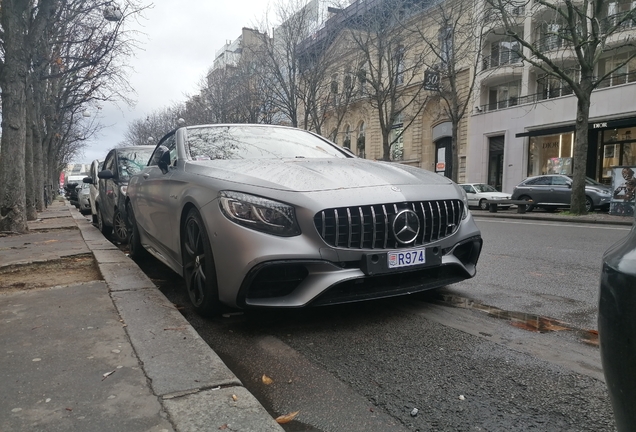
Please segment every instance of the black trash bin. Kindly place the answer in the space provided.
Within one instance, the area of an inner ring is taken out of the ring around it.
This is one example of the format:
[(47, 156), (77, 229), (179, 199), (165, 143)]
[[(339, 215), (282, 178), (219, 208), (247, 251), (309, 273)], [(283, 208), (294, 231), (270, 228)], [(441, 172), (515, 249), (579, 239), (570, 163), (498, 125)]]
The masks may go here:
[(604, 373), (618, 430), (621, 432), (636, 431), (636, 220), (629, 235), (604, 253), (600, 287), (598, 325), (601, 356)]

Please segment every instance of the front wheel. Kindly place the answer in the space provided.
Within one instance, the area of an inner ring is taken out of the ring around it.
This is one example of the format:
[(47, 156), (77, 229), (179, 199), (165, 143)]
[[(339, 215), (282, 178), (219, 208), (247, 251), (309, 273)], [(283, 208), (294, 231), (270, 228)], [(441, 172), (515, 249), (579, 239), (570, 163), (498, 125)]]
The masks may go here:
[(218, 296), (218, 286), (215, 265), (208, 236), (199, 212), (193, 208), (188, 212), (182, 230), (182, 256), (186, 286), (190, 299), (197, 313), (202, 316), (213, 316), (220, 314), (221, 308)]
[(147, 256), (147, 252), (141, 243), (139, 234), (139, 230), (134, 215), (131, 204), (128, 202), (127, 207), (128, 222), (129, 240), (129, 256), (134, 260), (139, 260)]
[(488, 210), (489, 206), (486, 200), (485, 199), (481, 199), (479, 202), (479, 208), (482, 210)]

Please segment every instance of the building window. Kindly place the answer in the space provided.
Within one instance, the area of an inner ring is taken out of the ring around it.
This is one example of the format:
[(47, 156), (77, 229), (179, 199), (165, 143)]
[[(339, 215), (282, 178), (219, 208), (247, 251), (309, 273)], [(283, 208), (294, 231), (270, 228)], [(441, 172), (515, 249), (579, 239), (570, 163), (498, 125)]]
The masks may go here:
[(338, 94), (338, 75), (339, 74), (336, 73), (332, 74), (331, 87), (331, 92), (334, 94)]
[(367, 80), (367, 74), (366, 70), (364, 66), (362, 66), (358, 69), (357, 74), (358, 92), (361, 97), (365, 92), (365, 87)]
[(489, 89), (489, 111), (506, 108), (508, 107), (517, 105), (521, 90), (521, 80), (517, 80), (502, 85), (491, 87)]
[(344, 147), (351, 149), (351, 133), (349, 124), (348, 123), (345, 127), (345, 131), (344, 135), (343, 146)]
[(543, 23), (540, 28), (540, 38), (538, 42), (538, 49), (542, 52), (546, 52), (557, 49), (563, 47), (564, 43), (564, 39), (562, 38), (562, 34), (563, 28), (561, 24), (557, 23)]
[(636, 58), (633, 58), (628, 61), (626, 60), (635, 53), (631, 52), (618, 55), (605, 59), (601, 59), (598, 68), (598, 75), (603, 76), (610, 71), (614, 69), (617, 69), (600, 83), (599, 88), (603, 88), (611, 86), (634, 82), (636, 82)]
[(359, 157), (364, 158), (366, 157), (365, 148), (366, 143), (365, 132), (365, 124), (366, 123), (362, 122), (359, 125), (358, 129), (357, 146), (357, 153)]
[(332, 142), (337, 144), (337, 136), (338, 132), (336, 128), (335, 127), (330, 135), (330, 137)]
[(440, 50), (440, 55), (442, 63), (446, 64), (452, 60), (453, 52), (453, 28), (449, 26), (440, 28), (438, 35), (439, 44)]
[(572, 165), (574, 142), (574, 132), (563, 134), (533, 137), (530, 138), (528, 165), (528, 176), (532, 176), (548, 174), (557, 174), (572, 175)]
[[(573, 93), (571, 86), (565, 81), (557, 77), (546, 75), (544, 75), (537, 79), (537, 88), (540, 100), (549, 99), (569, 95)], [(578, 71), (571, 71), (567, 74), (572, 77), (574, 81), (578, 81), (579, 74)]]
[(396, 50), (393, 59), (395, 67), (395, 81), (398, 86), (404, 83), (405, 65), (405, 51), (403, 45), (399, 45)]
[(389, 136), (390, 152), (390, 159), (393, 161), (399, 161), (403, 160), (404, 156), (404, 150), (403, 131), (404, 133), (403, 122), (401, 116), (398, 116), (393, 125)]
[(509, 64), (514, 64), (520, 61), (521, 44), (517, 41), (511, 40), (501, 40), (491, 44), (490, 49), (490, 56), (485, 57), (483, 60), (484, 61), (483, 70)]

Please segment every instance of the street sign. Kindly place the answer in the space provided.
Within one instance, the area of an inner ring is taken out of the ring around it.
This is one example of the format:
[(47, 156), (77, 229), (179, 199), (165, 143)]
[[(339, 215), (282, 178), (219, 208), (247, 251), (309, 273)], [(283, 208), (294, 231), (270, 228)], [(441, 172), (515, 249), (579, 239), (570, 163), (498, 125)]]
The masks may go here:
[(425, 70), (424, 85), (424, 90), (439, 91), (439, 83), (440, 79), (439, 72), (434, 70)]

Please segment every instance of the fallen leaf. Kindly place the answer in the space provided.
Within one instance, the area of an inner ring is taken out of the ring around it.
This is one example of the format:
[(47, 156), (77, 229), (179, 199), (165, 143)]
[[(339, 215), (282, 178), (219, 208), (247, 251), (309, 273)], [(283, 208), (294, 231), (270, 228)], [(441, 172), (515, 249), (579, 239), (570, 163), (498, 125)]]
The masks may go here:
[(279, 424), (283, 424), (287, 423), (291, 421), (298, 415), (299, 411), (295, 412), (280, 416), (276, 418), (276, 422)]
[(262, 379), (263, 384), (268, 385), (269, 385), (273, 383), (273, 380), (269, 377), (263, 374)]
[(238, 399), (238, 397), (237, 396), (233, 394), (232, 397), (233, 401), (237, 401)]
[(66, 408), (67, 411), (72, 411), (72, 408)]
[(102, 381), (106, 379), (109, 376), (116, 372), (116, 370), (113, 370), (113, 371), (105, 373), (103, 375)]
[(219, 430), (224, 430), (228, 429), (228, 425), (226, 424), (225, 424), (221, 426), (220, 425)]

